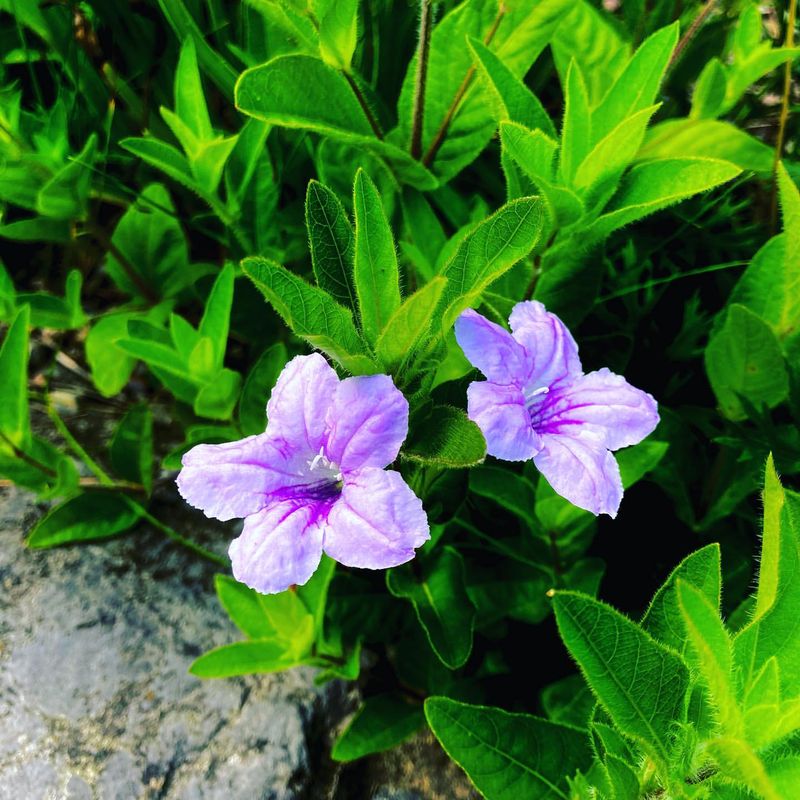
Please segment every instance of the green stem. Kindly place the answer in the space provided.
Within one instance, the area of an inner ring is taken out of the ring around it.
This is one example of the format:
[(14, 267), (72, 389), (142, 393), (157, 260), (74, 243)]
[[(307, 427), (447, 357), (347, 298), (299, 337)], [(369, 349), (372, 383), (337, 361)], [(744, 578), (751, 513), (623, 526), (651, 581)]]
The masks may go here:
[(383, 134), (382, 130), (357, 82), (350, 73), (346, 71), (341, 71), (353, 91), (375, 135), (379, 139), (383, 140)]
[(683, 53), (707, 19), (716, 7), (716, 0), (707, 0), (706, 4), (699, 12), (679, 41), (671, 57), (667, 67), (668, 73), (678, 61)]
[(422, 141), (425, 95), (430, 47), (432, 16), (432, 0), (421, 0), (421, 12), (418, 39), (417, 62), (417, 70), (414, 89), (413, 106), (412, 129), (410, 152), (413, 158), (418, 159), (422, 156)]

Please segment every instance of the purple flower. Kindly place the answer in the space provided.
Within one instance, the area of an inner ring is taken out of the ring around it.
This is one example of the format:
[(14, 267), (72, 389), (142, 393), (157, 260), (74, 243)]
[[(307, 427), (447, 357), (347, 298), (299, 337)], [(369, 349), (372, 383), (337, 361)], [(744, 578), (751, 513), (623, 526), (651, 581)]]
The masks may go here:
[(584, 375), (575, 341), (561, 320), (536, 301), (517, 303), (509, 318), (512, 334), (472, 310), (463, 311), (455, 325), (456, 339), (467, 357), (489, 380), (471, 383), (468, 390), (468, 416), (483, 430), (489, 454), (506, 461), (532, 460), (554, 490), (575, 505), (595, 513), (616, 516), (623, 492), (618, 465), (611, 451), (635, 444), (652, 432), (659, 420), (655, 398), (627, 383), (624, 378), (604, 369)]
[(346, 566), (379, 569), (393, 567), (414, 558), (415, 550), (429, 538), (429, 529), (422, 503), (397, 472), (383, 469), (395, 459), (408, 431), (408, 402), (386, 374), (340, 379), (320, 354), (296, 357), (285, 366), (267, 404), (268, 424), (265, 433), (221, 445), (198, 444), (183, 457), (183, 466), (176, 483), (186, 502), (221, 520), (245, 517), (242, 533), (229, 548), (235, 578), (262, 593), (279, 593), (293, 584), (304, 584), (318, 567), (323, 551)]

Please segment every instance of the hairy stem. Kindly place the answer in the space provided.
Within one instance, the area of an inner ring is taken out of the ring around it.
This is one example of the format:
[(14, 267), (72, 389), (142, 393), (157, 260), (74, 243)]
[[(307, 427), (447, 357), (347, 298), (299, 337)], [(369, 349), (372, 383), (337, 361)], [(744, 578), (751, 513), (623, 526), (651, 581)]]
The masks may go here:
[(684, 51), (694, 38), (710, 15), (715, 9), (717, 0), (707, 0), (706, 4), (698, 13), (694, 20), (681, 37), (671, 57), (667, 67), (668, 72), (678, 62)]
[(411, 144), (410, 150), (412, 157), (419, 159), (422, 154), (422, 140), (425, 96), (430, 45), (432, 18), (432, 0), (421, 0), (421, 8), (417, 55), (417, 70), (414, 90)]
[[(782, 157), (786, 128), (788, 122), (792, 83), (792, 60), (787, 60), (784, 66), (784, 81), (778, 131), (776, 140), (773, 170), (773, 182), (771, 202), (771, 222), (773, 231), (777, 230), (778, 218), (778, 197), (777, 168)], [(785, 47), (789, 48), (793, 47), (796, 21), (797, 0), (789, 0), (789, 7), (785, 39)]]
[[(476, 69), (473, 64), (468, 70), (437, 132), (431, 145), (423, 158), (423, 163), (426, 167), (430, 166), (443, 143), (449, 128), (462, 100), (470, 86), (474, 77)], [(488, 46), (493, 39), (506, 12), (505, 6), (501, 4), (497, 14), (484, 40), (484, 44)]]
[(346, 71), (341, 71), (355, 95), (375, 135), (379, 139), (383, 139), (383, 133), (378, 122), (373, 113), (364, 95), (353, 76)]

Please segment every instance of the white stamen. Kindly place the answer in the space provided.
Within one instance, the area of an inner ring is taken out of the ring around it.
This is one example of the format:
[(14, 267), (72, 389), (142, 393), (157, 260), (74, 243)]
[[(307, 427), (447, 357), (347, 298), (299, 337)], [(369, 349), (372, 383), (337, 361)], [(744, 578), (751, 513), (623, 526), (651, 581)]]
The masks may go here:
[(549, 393), (549, 387), (544, 386), (537, 389), (531, 393), (530, 397), (534, 397), (540, 395)]
[(327, 462), (322, 466), (329, 466), (328, 460), (324, 454), (324, 449), (325, 448), (321, 447), (319, 452), (313, 459), (308, 462), (309, 468), (312, 472), (319, 465), (321, 461)]

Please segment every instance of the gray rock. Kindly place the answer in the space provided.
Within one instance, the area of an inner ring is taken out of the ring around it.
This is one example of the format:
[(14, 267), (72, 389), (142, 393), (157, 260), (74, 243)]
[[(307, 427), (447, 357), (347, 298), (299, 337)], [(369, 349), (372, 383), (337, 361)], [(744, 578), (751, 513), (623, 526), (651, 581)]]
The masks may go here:
[(309, 670), (243, 679), (202, 682), (186, 672), (199, 653), (241, 637), (217, 604), (212, 583), (215, 568), (142, 526), (132, 535), (102, 543), (34, 552), (23, 547), (23, 537), (40, 512), (27, 495), (12, 489), (0, 497), (0, 800), (129, 800), (157, 798), (188, 800), (303, 800), (325, 796), (313, 786), (321, 748), (310, 742), (312, 730), (328, 730), (327, 715), (337, 716), (342, 687), (316, 688)]

